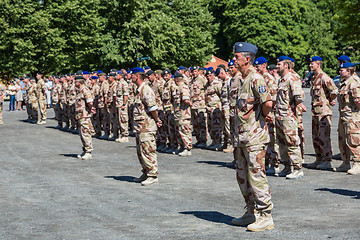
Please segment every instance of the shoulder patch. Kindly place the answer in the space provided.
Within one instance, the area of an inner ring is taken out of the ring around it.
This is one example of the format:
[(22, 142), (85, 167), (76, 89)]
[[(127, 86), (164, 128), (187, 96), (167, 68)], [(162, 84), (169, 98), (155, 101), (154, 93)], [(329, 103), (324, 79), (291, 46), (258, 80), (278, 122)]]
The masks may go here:
[(259, 86), (259, 93), (261, 94), (267, 92), (267, 90), (265, 85), (261, 86)]

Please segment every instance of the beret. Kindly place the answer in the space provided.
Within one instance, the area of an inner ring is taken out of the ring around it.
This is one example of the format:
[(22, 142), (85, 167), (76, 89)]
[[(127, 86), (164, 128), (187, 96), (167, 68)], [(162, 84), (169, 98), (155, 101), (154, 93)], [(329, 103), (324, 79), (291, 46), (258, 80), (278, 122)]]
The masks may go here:
[(107, 76), (113, 77), (117, 76), (115, 75), (117, 74), (113, 72), (111, 73)]
[(205, 75), (214, 74), (214, 70), (212, 68), (211, 70), (207, 70)]
[(199, 67), (199, 70), (205, 70), (205, 68), (203, 67)]
[(70, 74), (68, 73), (66, 74), (64, 75), (66, 76), (70, 76)]
[(288, 56), (282, 55), (284, 56), (280, 56), (277, 60), (279, 62), (287, 60), (291, 60), (290, 59)]
[(117, 71), (116, 74), (123, 74), (123, 72), (121, 71)]
[(82, 74), (91, 74), (87, 71), (83, 71)]
[(131, 74), (131, 70), (129, 70), (128, 69), (127, 74)]
[(197, 66), (193, 66), (192, 68), (191, 66), (191, 71), (198, 69), (198, 67)]
[(341, 64), (339, 68), (347, 68), (354, 67), (354, 64), (350, 62), (346, 62), (342, 64)]
[(181, 66), (177, 69), (180, 70), (185, 70), (187, 68), (183, 66)]
[(100, 73), (99, 76), (106, 76), (106, 74), (104, 73)]
[(268, 66), (268, 70), (269, 69), (271, 70), (276, 69), (276, 65), (274, 64), (272, 64)]
[(171, 74), (171, 71), (168, 69), (164, 69), (162, 73), (163, 75), (166, 74)]
[(295, 62), (294, 59), (289, 57), (289, 59), (291, 62)]
[(184, 77), (183, 76), (183, 75), (177, 72), (174, 74), (174, 78)]
[(149, 70), (146, 74), (146, 76), (149, 76), (153, 74), (155, 72), (153, 70)]
[(318, 56), (313, 56), (315, 57), (311, 57), (309, 60), (310, 62), (319, 61), (323, 61), (323, 59), (322, 58)]
[(98, 79), (98, 77), (96, 76), (91, 76), (91, 79)]
[(254, 63), (256, 65), (267, 63), (267, 59), (264, 57), (260, 57), (256, 59)]
[(104, 72), (102, 70), (98, 70), (97, 73), (99, 74)]
[(224, 64), (220, 64), (216, 67), (225, 69), (225, 65)]
[(208, 70), (214, 70), (214, 68), (213, 67), (209, 67), (209, 68), (206, 69)]
[(136, 68), (131, 69), (131, 73), (133, 74), (138, 73), (145, 73), (144, 69), (139, 67), (134, 67)]
[(229, 68), (231, 66), (234, 66), (234, 60), (231, 60), (228, 64)]
[(83, 71), (82, 70), (78, 70), (76, 73), (76, 75), (82, 75), (83, 73)]
[(155, 70), (156, 75), (157, 74), (161, 74), (162, 72), (162, 70), (158, 69), (159, 70)]
[(147, 70), (151, 68), (149, 66), (145, 66), (144, 69)]
[(115, 69), (110, 69), (110, 72), (117, 72), (119, 70)]
[(351, 61), (349, 56), (345, 55), (342, 55), (339, 57), (338, 58), (339, 61), (350, 62)]
[(250, 43), (242, 42), (236, 42), (233, 47), (233, 49), (235, 53), (244, 52), (250, 52), (256, 54), (258, 50), (258, 48), (254, 45)]
[(66, 76), (64, 75), (59, 76), (62, 78)]
[(224, 69), (220, 67), (218, 67), (215, 72), (215, 76), (217, 76), (221, 73), (221, 69)]
[(75, 76), (75, 73), (72, 73), (69, 75), (74, 76)]
[(83, 80), (85, 79), (81, 76), (77, 76), (76, 75), (75, 80)]

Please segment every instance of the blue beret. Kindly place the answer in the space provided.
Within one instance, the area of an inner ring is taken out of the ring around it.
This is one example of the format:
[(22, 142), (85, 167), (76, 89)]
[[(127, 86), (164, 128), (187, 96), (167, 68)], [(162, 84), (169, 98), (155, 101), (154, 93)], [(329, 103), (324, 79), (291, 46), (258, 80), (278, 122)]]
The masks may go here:
[(342, 64), (341, 64), (339, 68), (347, 68), (354, 67), (354, 64), (350, 62), (346, 62)]
[(110, 72), (115, 72), (119, 70), (116, 69), (110, 69)]
[(131, 70), (129, 70), (128, 69), (127, 74), (131, 74)]
[(267, 59), (264, 57), (260, 57), (256, 59), (254, 63), (256, 65), (267, 63)]
[(258, 50), (258, 48), (254, 45), (250, 43), (242, 42), (236, 42), (233, 47), (233, 49), (235, 53), (244, 52), (250, 52), (256, 54)]
[(91, 74), (87, 71), (83, 71), (82, 74)]
[(206, 69), (208, 70), (214, 70), (214, 68), (213, 67), (209, 67), (209, 68)]
[(91, 79), (98, 79), (98, 77), (96, 76), (91, 76)]
[(136, 68), (131, 69), (131, 73), (133, 74), (138, 73), (144, 73), (145, 72), (143, 68), (138, 67), (134, 67)]
[(350, 62), (351, 61), (349, 56), (345, 55), (343, 55), (339, 57), (338, 58), (339, 61)]
[(287, 56), (281, 56), (276, 60), (279, 62), (287, 60), (289, 60), (291, 59)]
[(289, 57), (289, 59), (291, 62), (295, 62), (294, 59)]
[(231, 60), (228, 64), (229, 68), (231, 66), (234, 66), (234, 60)]
[(187, 68), (183, 66), (181, 66), (177, 69), (180, 70), (185, 70)]
[(103, 71), (101, 70), (96, 71), (99, 73), (97, 74), (103, 73)]
[(205, 74), (205, 75), (214, 74), (214, 70), (212, 68), (211, 70), (207, 70)]
[(117, 71), (116, 74), (122, 74), (124, 72), (120, 71)]
[(144, 69), (147, 70), (151, 68), (149, 66), (145, 66)]
[(323, 59), (322, 58), (318, 56), (313, 56), (315, 57), (311, 57), (309, 60), (310, 62), (319, 61), (323, 61)]

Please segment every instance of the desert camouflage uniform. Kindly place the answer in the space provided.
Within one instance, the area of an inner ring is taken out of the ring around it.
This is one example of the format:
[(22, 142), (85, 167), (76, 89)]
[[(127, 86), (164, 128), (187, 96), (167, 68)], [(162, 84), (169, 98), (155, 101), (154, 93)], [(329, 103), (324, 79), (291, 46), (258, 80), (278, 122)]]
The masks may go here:
[(29, 119), (33, 120), (32, 117), (32, 109), (31, 104), (29, 98), (29, 91), (31, 87), (31, 85), (30, 81), (26, 84), (25, 85), (25, 95), (24, 100), (26, 107), (27, 114), (28, 116), (28, 121)]
[(76, 113), (75, 117), (76, 119), (79, 123), (80, 131), (80, 135), (81, 141), (83, 145), (83, 152), (87, 153), (91, 153), (93, 149), (92, 141), (92, 137), (91, 136), (93, 135), (94, 131), (91, 121), (91, 109), (87, 105), (93, 102), (92, 96), (90, 91), (85, 85), (84, 83), (80, 88), (77, 92), (76, 99)]
[(72, 130), (76, 129), (77, 125), (75, 119), (75, 108), (76, 94), (75, 83), (74, 81), (68, 82), (67, 97), (67, 114), (69, 121), (69, 126), (71, 130)]
[(232, 142), (234, 142), (235, 122), (235, 111), (237, 100), (238, 95), (238, 91), (242, 77), (240, 72), (237, 72), (237, 74), (231, 78), (230, 82), (229, 93), (230, 114), (230, 132), (232, 140)]
[(167, 130), (164, 125), (165, 121), (165, 116), (163, 108), (162, 100), (162, 96), (164, 88), (165, 81), (162, 77), (161, 79), (155, 79), (152, 83), (150, 80), (149, 85), (151, 87), (154, 92), (156, 98), (156, 102), (158, 107), (158, 115), (159, 119), (163, 122), (162, 126), (158, 128), (156, 139), (157, 143), (158, 146), (162, 146), (162, 147), (166, 146), (167, 138)]
[(4, 99), (2, 97), (5, 93), (6, 92), (6, 88), (0, 83), (0, 124), (3, 124), (3, 120), (2, 116), (3, 112), (3, 107)]
[(149, 177), (157, 177), (158, 173), (158, 167), (156, 149), (156, 136), (157, 126), (150, 112), (157, 110), (155, 95), (151, 88), (144, 82), (137, 88), (134, 101), (134, 127), (136, 131), (136, 139), (137, 153), (140, 164), (142, 167), (142, 172)]
[(189, 86), (189, 85), (191, 81), (191, 79), (184, 74), (183, 75), (183, 80), (186, 85)]
[(189, 105), (185, 104), (186, 100), (190, 101), (190, 91), (188, 86), (183, 81), (178, 87), (174, 89), (173, 96), (174, 117), (175, 117), (177, 132), (178, 136), (177, 138), (179, 142), (180, 147), (189, 151), (192, 149), (192, 139), (191, 116), (191, 110)]
[(332, 121), (331, 120), (332, 114), (332, 110), (330, 104), (330, 99), (333, 94), (337, 95), (338, 91), (337, 87), (332, 80), (327, 74), (320, 70), (320, 71), (317, 75), (313, 76), (312, 86), (311, 87), (310, 94), (312, 98), (312, 136), (313, 144), (316, 156), (316, 160), (320, 162), (325, 161), (331, 161), (332, 156), (331, 141), (330, 137)]
[(206, 143), (207, 139), (207, 118), (205, 100), (205, 86), (207, 81), (204, 77), (199, 74), (199, 76), (193, 79), (190, 85), (191, 100), (192, 104), (191, 109), (191, 113), (193, 128), (198, 143)]
[[(269, 114), (272, 118), (274, 122), (268, 123), (269, 134), (270, 138), (270, 142), (267, 147), (267, 153), (265, 159), (266, 165), (267, 167), (270, 162), (271, 165), (276, 167), (279, 166), (278, 153), (279, 150), (276, 141), (276, 135), (275, 116), (275, 108), (273, 108)], [(263, 76), (268, 87), (272, 102), (274, 103), (276, 102), (277, 94), (277, 82), (273, 76), (270, 73), (266, 72), (263, 75)]]
[(100, 89), (100, 87), (97, 83), (93, 85), (91, 84), (90, 83), (89, 89), (91, 93), (93, 100), (93, 106), (96, 110), (96, 113), (92, 114), (92, 119), (91, 117), (92, 122), (95, 132), (95, 137), (100, 137), (101, 135), (101, 127), (99, 117), (98, 101)]
[(340, 81), (340, 88), (338, 97), (339, 107), (340, 116), (338, 129), (339, 147), (343, 163), (349, 165), (351, 161), (360, 162), (360, 114), (359, 110), (354, 103), (360, 103), (360, 81), (353, 75), (349, 79)]
[(32, 83), (34, 84), (29, 84), (31, 85), (29, 89), (29, 100), (31, 107), (31, 119), (34, 121), (38, 121), (38, 111), (39, 107), (37, 93), (37, 87), (36, 83)]
[(134, 110), (134, 95), (137, 88), (137, 86), (133, 83), (132, 82), (130, 78), (128, 81), (129, 94), (128, 99), (128, 111), (129, 125), (129, 129), (132, 133), (134, 130), (134, 114), (133, 116)]
[(62, 90), (62, 86), (59, 82), (58, 84), (54, 84), (51, 95), (52, 101), (53, 107), (54, 105), (55, 119), (57, 120), (58, 124), (58, 126), (62, 127), (61, 109), (60, 100), (60, 95)]
[(120, 126), (118, 119), (119, 121), (118, 111), (116, 102), (117, 86), (117, 82), (118, 81), (114, 80), (115, 81), (109, 84), (109, 89), (107, 93), (107, 109), (109, 109), (110, 120), (111, 126), (111, 130), (115, 139), (119, 137), (119, 124)]
[(173, 79), (170, 79), (164, 83), (164, 86), (162, 94), (162, 99), (165, 118), (164, 119), (164, 125), (167, 136), (168, 143), (168, 147), (171, 148), (177, 148), (178, 144), (176, 136), (178, 135), (176, 132), (176, 124), (174, 116), (174, 111), (172, 103), (172, 93), (177, 87)]
[(221, 102), (221, 125), (222, 133), (224, 136), (224, 146), (225, 148), (230, 145), (232, 146), (232, 142), (230, 132), (230, 108), (229, 101), (230, 81), (230, 77), (227, 77), (223, 83), (222, 84), (221, 92), (220, 96)]
[(101, 126), (104, 131), (105, 135), (110, 135), (110, 114), (106, 104), (105, 102), (105, 98), (106, 100), (109, 89), (109, 84), (107, 80), (104, 80), (101, 84), (100, 88), (98, 101), (99, 117), (99, 122), (100, 128)]
[(46, 121), (47, 116), (46, 105), (46, 94), (45, 96), (46, 87), (45, 83), (43, 79), (39, 79), (37, 83), (37, 92), (38, 102), (40, 109), (40, 115), (38, 115), (38, 121)]
[[(127, 137), (129, 136), (129, 132), (128, 130), (129, 126), (128, 121), (129, 121), (128, 116), (128, 104), (124, 105), (124, 96), (129, 96), (129, 91), (128, 84), (124, 79), (120, 79), (122, 80), (118, 81), (116, 92), (116, 103), (117, 113), (119, 128), (120, 133), (122, 137)], [(123, 110), (122, 108), (123, 104), (125, 107)]]
[(294, 169), (302, 169), (302, 158), (300, 146), (300, 139), (298, 135), (298, 123), (296, 115), (296, 110), (295, 101), (300, 102), (304, 101), (303, 97), (303, 93), (300, 82), (297, 80), (291, 72), (290, 72), (280, 80), (278, 84), (278, 89), (276, 111), (276, 134), (277, 142), (279, 146), (280, 155), (281, 159), (285, 166), (294, 166)]
[(255, 206), (258, 211), (268, 211), (273, 208), (273, 204), (271, 200), (269, 185), (266, 178), (265, 169), (265, 164), (266, 146), (270, 141), (267, 124), (262, 112), (262, 104), (271, 100), (269, 90), (263, 77), (257, 73), (254, 67), (250, 65), (250, 68), (243, 74), (240, 87), (238, 93), (238, 98), (235, 110), (235, 114), (234, 153), (236, 161), (236, 174), (238, 183), (241, 191), (245, 199), (247, 206)]
[(62, 90), (60, 95), (61, 111), (61, 116), (62, 122), (66, 124), (65, 128), (68, 128), (69, 126), (69, 120), (67, 112), (68, 105), (67, 104), (67, 95), (68, 83), (66, 82), (62, 82)]
[(217, 145), (217, 144), (221, 144), (222, 135), (221, 126), (221, 93), (222, 83), (215, 79), (210, 83), (209, 81), (206, 85), (205, 88), (205, 98), (207, 114), (208, 130), (213, 143)]

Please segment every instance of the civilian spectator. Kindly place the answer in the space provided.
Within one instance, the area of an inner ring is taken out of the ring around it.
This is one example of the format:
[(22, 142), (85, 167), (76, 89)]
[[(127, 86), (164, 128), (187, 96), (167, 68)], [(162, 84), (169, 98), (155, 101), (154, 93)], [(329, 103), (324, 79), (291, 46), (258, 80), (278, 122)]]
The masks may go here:
[(16, 96), (15, 94), (16, 102), (16, 109), (17, 111), (21, 111), (22, 110), (23, 94), (22, 89), (23, 89), (20, 83), (20, 81), (18, 78), (16, 81), (16, 86), (15, 84), (16, 90)]
[(15, 102), (16, 96), (15, 98), (16, 92), (16, 87), (13, 81), (11, 81), (9, 86), (8, 89), (8, 95), (10, 96), (10, 100), (9, 111), (15, 111)]

